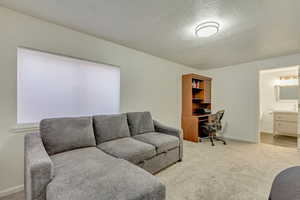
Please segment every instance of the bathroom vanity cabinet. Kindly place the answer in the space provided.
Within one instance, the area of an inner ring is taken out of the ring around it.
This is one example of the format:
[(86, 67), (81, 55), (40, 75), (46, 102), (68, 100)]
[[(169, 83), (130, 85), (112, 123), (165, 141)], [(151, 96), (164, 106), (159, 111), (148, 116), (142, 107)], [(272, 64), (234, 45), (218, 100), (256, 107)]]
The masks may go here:
[(273, 135), (284, 135), (297, 137), (297, 126), (298, 114), (297, 112), (287, 111), (276, 111), (274, 112), (273, 113)]

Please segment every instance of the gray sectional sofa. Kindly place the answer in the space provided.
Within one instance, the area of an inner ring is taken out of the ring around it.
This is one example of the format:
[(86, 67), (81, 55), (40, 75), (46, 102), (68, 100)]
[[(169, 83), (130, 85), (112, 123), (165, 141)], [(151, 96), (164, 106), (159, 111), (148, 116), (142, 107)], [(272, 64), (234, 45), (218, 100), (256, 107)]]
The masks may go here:
[(27, 200), (161, 200), (165, 199), (166, 191), (165, 187), (153, 174), (174, 163), (182, 160), (182, 134), (180, 130), (167, 127), (152, 119), (150, 112), (137, 112), (115, 115), (102, 115), (89, 117), (45, 119), (40, 122), (40, 133), (29, 134), (25, 136), (25, 191)]

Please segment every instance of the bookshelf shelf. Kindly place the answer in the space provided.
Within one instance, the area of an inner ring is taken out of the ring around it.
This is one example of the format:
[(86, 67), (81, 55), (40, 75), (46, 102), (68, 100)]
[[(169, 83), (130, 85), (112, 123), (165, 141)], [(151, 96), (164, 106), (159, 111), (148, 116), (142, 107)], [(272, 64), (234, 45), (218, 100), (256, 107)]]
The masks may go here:
[(201, 98), (194, 98), (191, 100), (200, 101), (204, 99)]

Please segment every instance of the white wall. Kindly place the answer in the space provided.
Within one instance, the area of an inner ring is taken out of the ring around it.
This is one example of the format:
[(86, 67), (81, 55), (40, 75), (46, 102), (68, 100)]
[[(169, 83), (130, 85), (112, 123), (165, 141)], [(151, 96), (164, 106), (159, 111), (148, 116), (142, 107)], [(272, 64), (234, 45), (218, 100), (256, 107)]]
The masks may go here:
[(18, 13), (5, 8), (0, 7), (0, 53), (0, 89), (1, 93), (0, 110), (0, 195), (8, 191), (13, 187), (23, 184), (23, 134), (10, 133), (10, 129), (16, 125), (17, 115), (16, 99), (17, 89), (16, 77), (17, 63), (17, 47), (21, 46), (85, 59), (120, 66), (121, 70), (121, 112), (150, 110), (155, 118), (172, 126), (180, 127), (181, 103), (181, 74), (191, 72), (197, 72), (196, 70), (131, 49), (81, 33), (27, 16)]
[(261, 71), (260, 76), (260, 91), (259, 89), (260, 97), (260, 128), (261, 132), (273, 133), (273, 111), (277, 110), (286, 111), (297, 111), (297, 106), (298, 100), (291, 101), (293, 100), (287, 101), (278, 101), (276, 96), (275, 87), (276, 80), (280, 80), (280, 76), (289, 76), (293, 75), (298, 76), (298, 66), (295, 67), (289, 67), (283, 68), (279, 70), (267, 70)]
[(232, 138), (252, 142), (259, 142), (258, 132), (259, 124), (259, 97), (258, 99), (259, 91), (259, 71), (264, 69), (279, 68), (289, 66), (294, 66), (300, 64), (300, 54), (296, 54), (294, 55), (279, 57), (257, 61), (211, 70), (204, 70), (200, 73), (213, 77), (212, 86), (212, 100), (213, 110), (216, 110), (224, 108), (225, 112), (224, 119), (227, 123), (227, 127), (225, 131), (225, 137)]

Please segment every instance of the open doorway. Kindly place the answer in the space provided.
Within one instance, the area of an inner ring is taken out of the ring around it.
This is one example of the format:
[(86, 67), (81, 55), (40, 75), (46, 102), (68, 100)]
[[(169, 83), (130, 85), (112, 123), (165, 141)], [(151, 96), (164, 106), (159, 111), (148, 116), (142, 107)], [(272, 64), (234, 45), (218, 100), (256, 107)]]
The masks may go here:
[(293, 67), (288, 67), (265, 70), (260, 71), (259, 76), (259, 98), (260, 106), (259, 104), (260, 111), (259, 115), (260, 123), (260, 131), (259, 131), (261, 143), (265, 143), (273, 145), (286, 147), (293, 148), (297, 148), (297, 134), (298, 112), (298, 66), (291, 66)]

